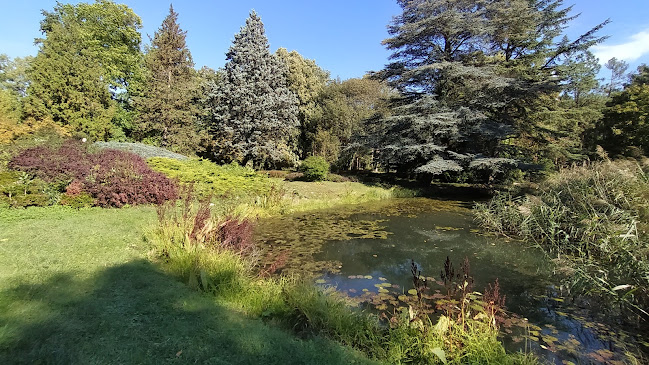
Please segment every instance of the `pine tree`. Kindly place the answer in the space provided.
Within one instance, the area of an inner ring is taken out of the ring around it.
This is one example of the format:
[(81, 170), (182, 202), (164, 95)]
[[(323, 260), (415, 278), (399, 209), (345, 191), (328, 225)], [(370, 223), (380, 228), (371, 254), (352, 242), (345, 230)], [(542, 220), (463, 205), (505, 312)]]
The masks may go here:
[(151, 41), (151, 45), (145, 57), (146, 75), (142, 96), (135, 99), (135, 106), (138, 113), (136, 135), (138, 139), (152, 142), (179, 152), (191, 153), (196, 151), (200, 140), (197, 123), (198, 109), (196, 105), (198, 86), (198, 80), (191, 55), (185, 40), (186, 32), (181, 30), (177, 22), (178, 15), (170, 5), (169, 13)]
[(619, 60), (614, 57), (607, 61), (605, 65), (606, 68), (611, 71), (610, 80), (606, 91), (609, 98), (613, 92), (618, 90), (622, 85), (625, 78), (625, 74), (627, 70), (629, 65), (623, 60)]
[(268, 167), (295, 163), (296, 156), (291, 146), (291, 140), (296, 137), (298, 123), (298, 99), (287, 87), (287, 67), (281, 60), (270, 52), (263, 24), (258, 15), (253, 11), (235, 38), (226, 56), (227, 60), (221, 82), (215, 86), (208, 96), (212, 117), (210, 129), (213, 139), (212, 153), (214, 158), (220, 162), (235, 161), (244, 164), (251, 163), (256, 167)]
[(391, 57), (392, 61), (379, 75), (403, 94), (394, 103), (392, 115), (379, 121), (378, 135), (370, 139), (381, 163), (387, 170), (396, 170), (403, 173), (414, 173), (420, 178), (426, 179), (443, 174), (458, 175), (472, 164), (480, 169), (490, 164), (496, 170), (512, 161), (493, 158), (498, 139), (511, 133), (511, 129), (491, 118), (490, 111), (498, 107), (500, 103), (498, 97), (509, 84), (510, 78), (500, 74), (494, 59), (489, 57), (484, 47), (484, 40), (488, 37), (492, 24), (488, 22), (488, 1), (462, 0), (399, 0), (403, 13), (394, 19), (388, 29), (392, 37), (383, 42), (393, 53)]

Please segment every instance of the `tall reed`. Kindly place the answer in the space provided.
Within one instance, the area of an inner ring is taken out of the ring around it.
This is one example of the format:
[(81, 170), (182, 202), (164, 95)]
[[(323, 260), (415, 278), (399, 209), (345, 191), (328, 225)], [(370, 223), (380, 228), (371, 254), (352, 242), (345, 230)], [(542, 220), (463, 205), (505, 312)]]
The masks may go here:
[(476, 220), (487, 231), (536, 243), (568, 265), (566, 269), (572, 287), (583, 293), (597, 294), (613, 305), (611, 307), (649, 319), (649, 235), (649, 179), (646, 173), (648, 164), (632, 161), (605, 162), (565, 169), (547, 179), (542, 188), (535, 195), (515, 196), (507, 192), (497, 194), (490, 202), (477, 205), (475, 211)]

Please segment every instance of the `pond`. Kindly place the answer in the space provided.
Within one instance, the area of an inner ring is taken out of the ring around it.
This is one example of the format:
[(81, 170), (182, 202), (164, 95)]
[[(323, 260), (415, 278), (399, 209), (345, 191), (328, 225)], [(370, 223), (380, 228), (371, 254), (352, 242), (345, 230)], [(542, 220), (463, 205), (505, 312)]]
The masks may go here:
[(458, 269), (467, 257), (475, 291), (481, 292), (497, 280), (506, 298), (506, 307), (519, 326), (503, 328), (503, 341), (509, 351), (532, 351), (550, 362), (559, 364), (582, 363), (614, 363), (624, 360), (623, 349), (631, 336), (591, 319), (587, 311), (568, 304), (569, 300), (561, 295), (561, 288), (554, 275), (552, 262), (538, 248), (526, 247), (523, 243), (481, 235), (473, 220), (470, 209), (472, 203), (415, 198), (391, 200), (262, 220), (257, 227), (256, 239), (266, 253), (266, 265), (281, 261), (284, 273), (295, 273), (312, 276), (318, 285), (331, 286), (357, 300), (370, 309), (379, 312), (388, 308), (381, 300), (394, 304), (413, 288), (411, 269), (413, 262), (432, 285), (438, 284), (447, 257)]

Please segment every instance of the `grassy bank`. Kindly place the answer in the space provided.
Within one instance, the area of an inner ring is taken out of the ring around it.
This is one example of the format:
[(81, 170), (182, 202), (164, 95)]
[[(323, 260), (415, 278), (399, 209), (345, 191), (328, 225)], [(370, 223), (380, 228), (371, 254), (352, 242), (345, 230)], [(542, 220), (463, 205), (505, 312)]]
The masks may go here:
[(328, 290), (324, 291), (297, 277), (272, 277), (274, 264), (260, 267), (258, 253), (250, 240), (250, 222), (244, 218), (213, 213), (206, 202), (198, 207), (191, 203), (159, 210), (159, 225), (147, 235), (155, 248), (156, 260), (171, 274), (192, 287), (214, 295), (218, 302), (253, 317), (264, 318), (306, 336), (323, 336), (365, 353), (369, 358), (388, 363), (406, 363), (429, 364), (441, 363), (464, 364), (536, 364), (535, 358), (518, 354), (507, 354), (498, 339), (498, 330), (495, 325), (496, 309), (488, 310), (488, 305), (472, 292), (465, 292), (457, 298), (448, 298), (447, 303), (458, 303), (448, 307), (448, 312), (433, 323), (425, 313), (436, 303), (427, 303), (423, 292), (424, 288), (419, 288), (410, 308), (398, 309), (391, 317), (381, 320), (378, 316), (355, 308), (344, 296)]
[(649, 212), (649, 179), (646, 174), (649, 169), (649, 164), (632, 161), (616, 161), (566, 169), (548, 178), (535, 195), (516, 196), (506, 193), (497, 194), (490, 202), (476, 206), (476, 216), (480, 224), (488, 231), (536, 243), (556, 258), (562, 272), (573, 290), (604, 299), (610, 309), (649, 318)]
[(217, 201), (222, 213), (240, 216), (274, 216), (296, 212), (329, 208), (339, 205), (356, 204), (379, 200), (401, 197), (411, 197), (416, 195), (415, 191), (396, 187), (387, 188), (367, 185), (356, 182), (341, 182), (323, 181), (319, 182), (287, 181), (280, 178), (273, 178), (257, 173), (252, 169), (236, 165), (226, 165), (220, 166), (205, 160), (195, 160), (181, 161), (165, 158), (148, 159), (148, 164), (155, 170), (177, 180), (183, 185), (192, 187), (193, 195), (199, 199), (211, 197)]
[(75, 210), (55, 207), (20, 210), (0, 210), (0, 364), (35, 363), (68, 364), (114, 363), (158, 364), (163, 363), (267, 364), (329, 364), (370, 363), (364, 356), (320, 337), (302, 340), (287, 332), (233, 309), (231, 305), (193, 290), (149, 260), (147, 244), (142, 241), (145, 228), (155, 223), (156, 216), (154, 208), (98, 209)]

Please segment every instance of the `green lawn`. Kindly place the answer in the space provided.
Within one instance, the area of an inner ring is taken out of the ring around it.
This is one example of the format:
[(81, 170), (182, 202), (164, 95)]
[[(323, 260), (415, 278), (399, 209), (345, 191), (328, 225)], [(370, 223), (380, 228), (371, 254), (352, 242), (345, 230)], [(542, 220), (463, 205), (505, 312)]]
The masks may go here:
[(124, 363), (293, 364), (335, 364), (370, 363), (362, 355), (324, 339), (301, 340), (289, 333), (219, 305), (214, 299), (189, 289), (186, 285), (167, 275), (147, 258), (147, 246), (143, 239), (143, 230), (156, 221), (154, 208), (67, 210), (54, 207), (23, 210), (0, 210), (0, 364), (27, 363), (67, 364)]

